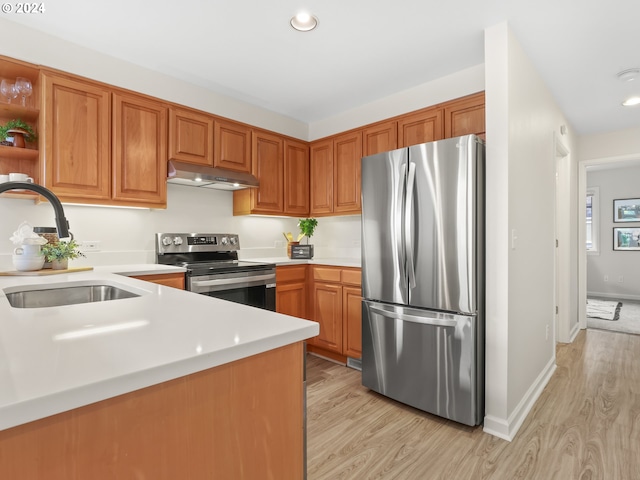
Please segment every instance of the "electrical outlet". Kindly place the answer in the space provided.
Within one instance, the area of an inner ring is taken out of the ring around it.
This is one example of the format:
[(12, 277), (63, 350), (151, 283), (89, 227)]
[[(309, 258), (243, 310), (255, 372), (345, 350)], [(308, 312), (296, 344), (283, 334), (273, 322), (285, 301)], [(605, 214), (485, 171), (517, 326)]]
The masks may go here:
[(83, 242), (79, 242), (80, 250), (82, 252), (98, 252), (101, 250), (100, 245), (101, 241), (81, 241)]
[(545, 340), (547, 340), (549, 339), (549, 335), (550, 327), (548, 323), (545, 328)]
[(274, 243), (274, 247), (277, 248), (284, 248), (285, 244), (285, 242), (284, 241), (276, 240)]
[(624, 278), (622, 275), (618, 277), (618, 281), (619, 283), (623, 283), (624, 282)]

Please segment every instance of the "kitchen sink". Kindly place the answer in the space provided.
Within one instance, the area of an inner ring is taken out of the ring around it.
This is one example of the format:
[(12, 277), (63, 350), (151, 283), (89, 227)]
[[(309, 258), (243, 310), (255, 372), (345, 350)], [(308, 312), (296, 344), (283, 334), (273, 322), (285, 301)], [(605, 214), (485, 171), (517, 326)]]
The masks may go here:
[(138, 297), (141, 295), (113, 285), (105, 284), (86, 284), (71, 286), (67, 285), (59, 287), (43, 286), (37, 286), (31, 285), (24, 288), (16, 287), (4, 289), (4, 292), (11, 306), (15, 308), (32, 308), (53, 307), (106, 301)]

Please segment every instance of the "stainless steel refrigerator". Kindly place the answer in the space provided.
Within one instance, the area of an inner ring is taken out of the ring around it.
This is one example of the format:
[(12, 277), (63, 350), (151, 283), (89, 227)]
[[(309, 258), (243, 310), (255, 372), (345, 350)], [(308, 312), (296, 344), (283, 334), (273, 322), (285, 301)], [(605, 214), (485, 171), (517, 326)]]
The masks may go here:
[(484, 414), (484, 242), (484, 142), (473, 134), (409, 147), (362, 158), (362, 252), (363, 326), (362, 382), (364, 386), (407, 405), (468, 425), (481, 424)]

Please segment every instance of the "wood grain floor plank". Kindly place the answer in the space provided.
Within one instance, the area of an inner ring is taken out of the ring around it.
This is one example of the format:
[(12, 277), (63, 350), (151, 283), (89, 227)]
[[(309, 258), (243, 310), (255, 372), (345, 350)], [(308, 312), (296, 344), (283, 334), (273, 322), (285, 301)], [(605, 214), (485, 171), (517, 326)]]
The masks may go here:
[(554, 480), (640, 480), (640, 336), (589, 329), (580, 333), (574, 343), (557, 347), (557, 370), (512, 443), (484, 433), (482, 427), (470, 428), (411, 408), (370, 391), (361, 385), (359, 372), (310, 355), (307, 364), (308, 394), (308, 480), (400, 479), (405, 480), (503, 480), (507, 479)]

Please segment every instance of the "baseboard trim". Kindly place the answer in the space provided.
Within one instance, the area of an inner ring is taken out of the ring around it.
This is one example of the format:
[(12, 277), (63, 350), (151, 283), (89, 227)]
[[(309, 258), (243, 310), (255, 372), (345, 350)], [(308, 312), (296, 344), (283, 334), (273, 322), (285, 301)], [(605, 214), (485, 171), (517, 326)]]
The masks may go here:
[(640, 296), (638, 295), (621, 294), (611, 293), (591, 292), (587, 292), (587, 297), (595, 297), (615, 299), (620, 300), (625, 300), (640, 301)]
[(555, 355), (549, 362), (531, 386), (508, 419), (501, 418), (489, 415), (485, 416), (484, 421), (483, 431), (487, 433), (511, 442), (515, 437), (521, 426), (545, 387), (548, 383), (556, 369)]
[(570, 337), (569, 343), (572, 343), (580, 332), (581, 328), (579, 323), (575, 323), (570, 332), (569, 338)]

